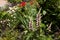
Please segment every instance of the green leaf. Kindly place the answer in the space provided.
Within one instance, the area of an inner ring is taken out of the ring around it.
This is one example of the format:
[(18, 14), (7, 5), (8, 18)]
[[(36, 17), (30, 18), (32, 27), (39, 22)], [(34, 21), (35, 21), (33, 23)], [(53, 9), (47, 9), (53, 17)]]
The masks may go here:
[(2, 11), (2, 17), (6, 15), (8, 13), (4, 11), (3, 13)]

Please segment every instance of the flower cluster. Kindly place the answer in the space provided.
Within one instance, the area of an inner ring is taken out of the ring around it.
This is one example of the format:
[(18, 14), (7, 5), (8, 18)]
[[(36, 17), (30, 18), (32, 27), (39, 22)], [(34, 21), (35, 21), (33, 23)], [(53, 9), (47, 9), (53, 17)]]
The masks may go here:
[[(24, 1), (20, 3), (19, 6), (22, 7), (26, 6), (27, 2), (24, 2)], [(33, 5), (33, 1), (28, 2), (31, 4), (29, 5)]]
[(26, 2), (21, 2), (20, 5), (22, 7), (24, 7), (26, 4)]

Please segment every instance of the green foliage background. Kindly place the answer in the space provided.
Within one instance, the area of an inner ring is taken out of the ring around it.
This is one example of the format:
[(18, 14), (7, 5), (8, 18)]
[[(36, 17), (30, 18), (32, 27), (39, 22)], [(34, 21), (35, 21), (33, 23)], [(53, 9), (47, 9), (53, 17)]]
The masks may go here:
[[(13, 9), (18, 8), (14, 11), (16, 12), (14, 12), (10, 10), (8, 11), (10, 12), (3, 10), (5, 11), (0, 11), (0, 40), (60, 40), (60, 0), (35, 0), (37, 1), (33, 0), (34, 1), (33, 5), (30, 5), (30, 1), (32, 0), (27, 0), (29, 1), (25, 0), (27, 2), (26, 6), (22, 7), (20, 7), (16, 5), (12, 7)], [(36, 19), (36, 17), (39, 11), (41, 12), (38, 14), (42, 14), (40, 15), (41, 19), (38, 21), (40, 22), (38, 26), (40, 27), (37, 27), (36, 24), (37, 24), (36, 21), (37, 20), (39, 19)], [(10, 2), (14, 4), (15, 3), (20, 3), (24, 0), (7, 0)], [(31, 25), (32, 23), (32, 27), (29, 27), (29, 24), (30, 20), (32, 21)], [(38, 2), (39, 5), (37, 5)]]

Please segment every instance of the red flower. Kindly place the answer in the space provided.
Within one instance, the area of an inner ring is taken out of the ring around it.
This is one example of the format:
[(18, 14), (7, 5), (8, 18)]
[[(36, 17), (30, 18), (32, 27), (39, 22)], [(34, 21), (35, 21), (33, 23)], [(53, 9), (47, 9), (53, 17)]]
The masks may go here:
[(22, 7), (24, 7), (26, 4), (26, 2), (21, 2), (20, 5)]
[(30, 2), (30, 5), (34, 4), (32, 3), (34, 2)]

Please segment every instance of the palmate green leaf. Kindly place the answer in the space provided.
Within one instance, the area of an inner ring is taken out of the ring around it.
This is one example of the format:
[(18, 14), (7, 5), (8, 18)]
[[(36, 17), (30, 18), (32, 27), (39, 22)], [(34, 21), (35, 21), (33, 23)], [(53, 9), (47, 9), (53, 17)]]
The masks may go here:
[(33, 35), (35, 33), (32, 32), (30, 33), (26, 36), (26, 40), (30, 40), (30, 39)]
[(41, 35), (40, 38), (40, 40), (47, 40), (45, 35)]
[(28, 15), (32, 16), (36, 16), (37, 11), (35, 11), (37, 10), (33, 8), (29, 10), (29, 11), (30, 14)]
[(49, 34), (49, 37), (48, 35), (46, 39), (49, 40), (53, 40), (51, 36)]
[(43, 23), (41, 23), (40, 26), (41, 28), (45, 28), (47, 26)]
[(3, 14), (0, 16), (4, 17), (7, 13), (8, 15), (8, 13), (4, 11), (0, 14)]
[(44, 10), (43, 11), (43, 15), (46, 15), (47, 12)]
[(40, 38), (40, 40), (53, 40), (51, 36), (49, 36), (41, 35)]

